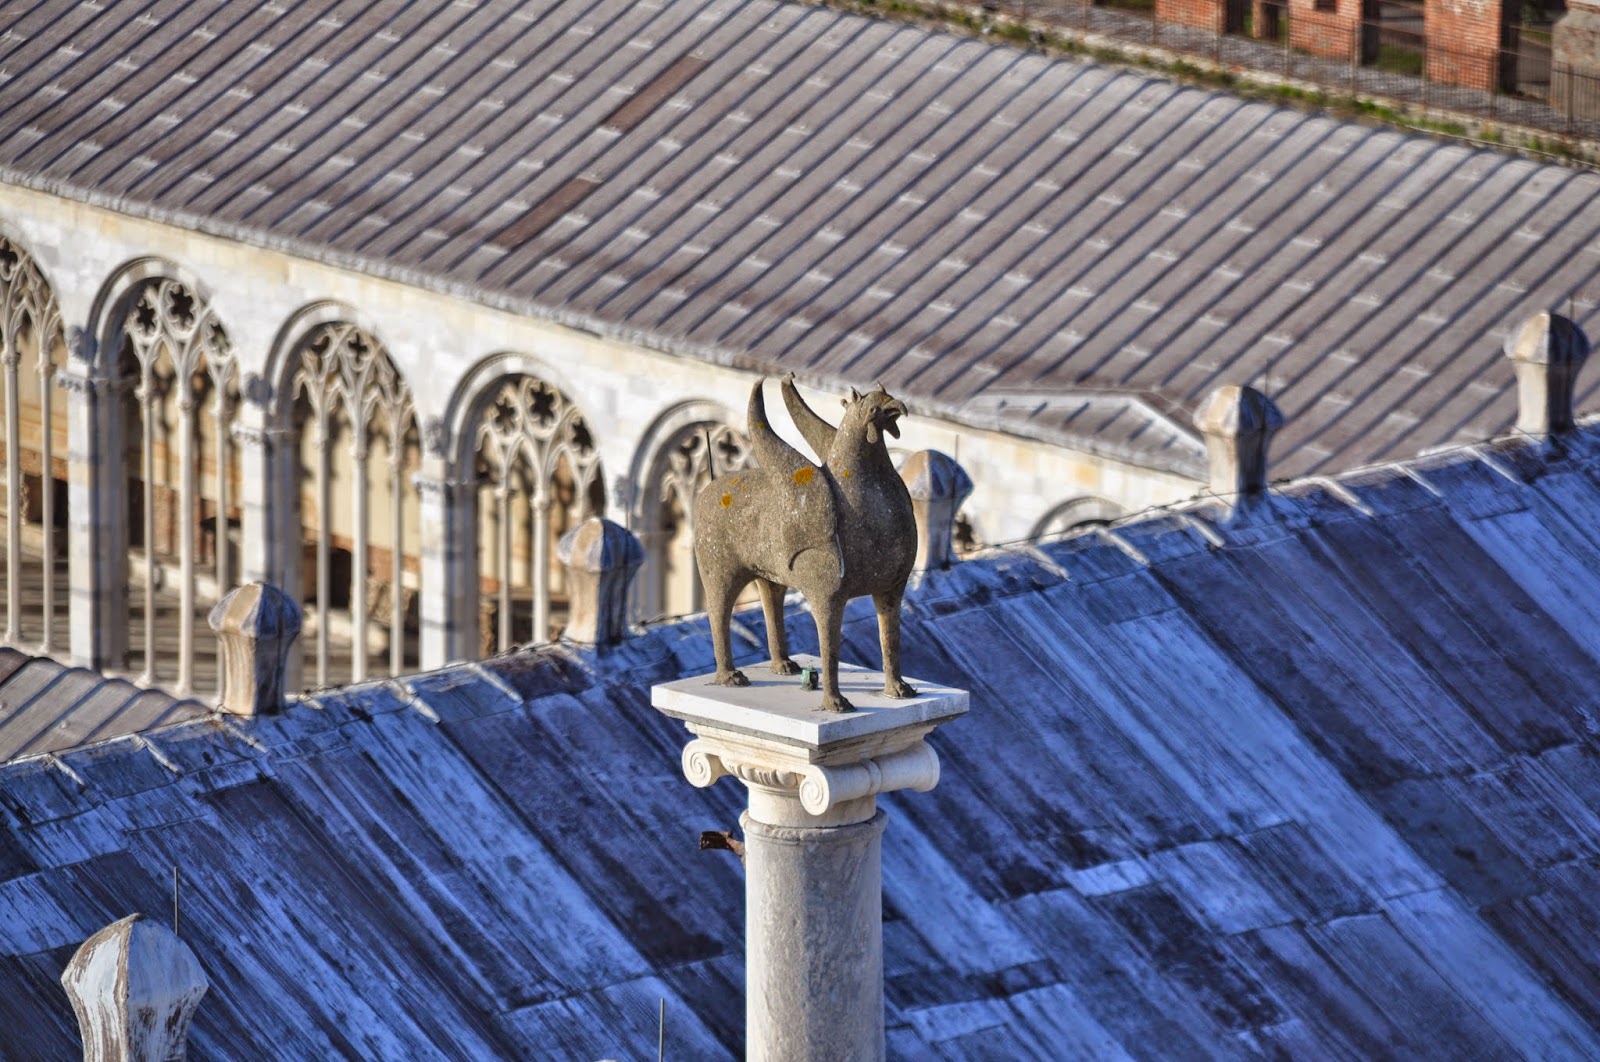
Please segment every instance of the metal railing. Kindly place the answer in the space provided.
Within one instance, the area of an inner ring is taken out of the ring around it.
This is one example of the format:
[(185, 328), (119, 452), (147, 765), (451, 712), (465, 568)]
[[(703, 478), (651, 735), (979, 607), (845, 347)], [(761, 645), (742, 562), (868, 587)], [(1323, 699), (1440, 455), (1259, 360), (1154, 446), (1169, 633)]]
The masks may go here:
[[(1421, 10), (1389, 6), (1390, 17), (1353, 20), (1331, 10), (1291, 9), (1283, 0), (1224, 0), (1203, 18), (1212, 25), (1189, 25), (1164, 16), (1156, 0), (1116, 0), (1104, 4), (1077, 0), (1010, 0), (981, 7), (1010, 36), (1023, 37), (1054, 29), (1073, 30), (1208, 60), (1228, 70), (1254, 71), (1316, 86), (1337, 97), (1359, 97), (1432, 112), (1446, 112), (1545, 131), (1561, 139), (1600, 140), (1600, 75), (1553, 62), (1547, 33), (1504, 27), (1501, 48), (1485, 49), (1460, 46), (1439, 32), (1423, 32)], [(1453, 132), (1446, 121), (1437, 123), (1442, 132)]]

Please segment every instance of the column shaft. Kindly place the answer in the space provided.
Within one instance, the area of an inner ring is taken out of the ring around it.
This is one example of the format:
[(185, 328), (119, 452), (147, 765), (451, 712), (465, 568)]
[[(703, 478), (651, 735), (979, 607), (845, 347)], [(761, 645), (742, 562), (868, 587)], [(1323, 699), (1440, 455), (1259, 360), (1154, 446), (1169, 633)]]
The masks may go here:
[(50, 656), (54, 654), (55, 583), (56, 579), (54, 511), (53, 398), (54, 368), (45, 351), (41, 356), (40, 366), (41, 422), (42, 512), (43, 560), (42, 608), (44, 626), (39, 655)]
[(532, 504), (533, 510), (533, 617), (531, 642), (538, 645), (550, 640), (550, 607), (551, 589), (550, 552), (550, 499), (542, 488), (534, 497)]
[(129, 622), (126, 579), (128, 542), (118, 398), (108, 380), (94, 376), (84, 363), (92, 357), (93, 340), (74, 329), (74, 360), (56, 378), (67, 393), (68, 467), (69, 644), (72, 663), (100, 670), (125, 664)]
[(6, 350), (3, 357), (6, 417), (6, 451), (7, 593), (5, 642), (15, 645), (21, 640), (21, 528), (23, 517), (21, 501), (19, 371), (19, 358), (16, 350)]
[(390, 675), (399, 675), (404, 668), (405, 612), (403, 591), (404, 575), (404, 524), (402, 438), (390, 439), (391, 557), (390, 634)]
[(281, 538), (280, 509), (293, 509), (298, 514), (297, 500), (293, 493), (299, 486), (282, 475), (274, 434), (265, 426), (265, 415), (252, 405), (245, 404), (232, 431), (237, 442), (240, 468), (241, 546), (240, 582), (265, 582), (286, 590), (299, 603), (298, 587), (289, 585), (282, 551), (298, 544), (298, 527), (291, 543), (287, 544)]
[(881, 839), (887, 816), (880, 810), (868, 821), (839, 826), (817, 827), (770, 826), (744, 814), (747, 930), (747, 1059), (751, 1062), (880, 1062), (885, 1056), (883, 1003)]
[(477, 540), (476, 508), (478, 501), (475, 486), (419, 474), (414, 481), (418, 490), (420, 514), (419, 549), (421, 569), (419, 610), (420, 624), (420, 666), (424, 669), (439, 668), (453, 661), (478, 657), (476, 616), (480, 589), (475, 577)]
[(368, 619), (367, 585), (370, 565), (368, 536), (369, 512), (369, 478), (367, 464), (368, 451), (365, 438), (365, 425), (355, 426), (357, 444), (353, 454), (354, 466), (354, 485), (352, 493), (353, 513), (352, 581), (350, 589), (350, 618), (352, 630), (352, 659), (351, 682), (365, 682), (367, 671), (366, 627)]
[[(175, 690), (186, 696), (193, 689), (197, 550), (195, 530), (198, 513), (198, 463), (195, 444), (197, 431), (195, 403), (186, 397), (180, 401), (180, 420), (179, 457), (180, 467), (179, 514), (180, 550), (179, 666)], [(188, 387), (189, 381), (180, 379), (179, 386)]]

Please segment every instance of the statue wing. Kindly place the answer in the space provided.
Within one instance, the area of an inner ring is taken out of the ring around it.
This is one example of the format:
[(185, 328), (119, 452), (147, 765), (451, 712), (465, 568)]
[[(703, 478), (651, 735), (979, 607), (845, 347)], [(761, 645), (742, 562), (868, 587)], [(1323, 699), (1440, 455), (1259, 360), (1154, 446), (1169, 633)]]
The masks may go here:
[(788, 374), (781, 383), (782, 396), (786, 407), (799, 431), (820, 461), (826, 461), (831, 452), (836, 429), (809, 408), (799, 394), (793, 380), (793, 374)]
[(803, 469), (810, 469), (812, 474), (804, 476), (808, 480), (821, 470), (780, 437), (770, 426), (765, 407), (763, 389), (766, 381), (763, 377), (753, 386), (748, 408), (747, 421), (748, 437), (759, 468), (787, 478), (792, 478)]
[(777, 519), (775, 536), (782, 568), (792, 574), (796, 558), (810, 549), (824, 549), (837, 556), (842, 577), (843, 561), (838, 542), (838, 511), (830, 478), (820, 466), (808, 460), (773, 431), (767, 419), (761, 379), (752, 390), (748, 413), (749, 438), (758, 467), (769, 476), (769, 481), (780, 493), (766, 499)]

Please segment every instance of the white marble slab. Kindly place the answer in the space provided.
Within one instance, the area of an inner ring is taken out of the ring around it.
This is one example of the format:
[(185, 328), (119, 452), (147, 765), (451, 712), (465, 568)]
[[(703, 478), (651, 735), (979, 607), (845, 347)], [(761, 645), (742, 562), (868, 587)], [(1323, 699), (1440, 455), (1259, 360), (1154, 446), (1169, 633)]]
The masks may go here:
[[(800, 676), (777, 676), (770, 671), (768, 660), (741, 667), (751, 684), (745, 688), (713, 685), (709, 674), (652, 686), (652, 705), (669, 716), (738, 733), (815, 748), (853, 740), (920, 723), (938, 724), (968, 711), (969, 692), (923, 682), (907, 675), (906, 680), (919, 693), (917, 697), (903, 700), (883, 696), (883, 673), (848, 664), (840, 664), (840, 691), (856, 708), (847, 714), (823, 711), (820, 691), (803, 689)], [(798, 654), (791, 658), (803, 668), (821, 666), (819, 657)]]

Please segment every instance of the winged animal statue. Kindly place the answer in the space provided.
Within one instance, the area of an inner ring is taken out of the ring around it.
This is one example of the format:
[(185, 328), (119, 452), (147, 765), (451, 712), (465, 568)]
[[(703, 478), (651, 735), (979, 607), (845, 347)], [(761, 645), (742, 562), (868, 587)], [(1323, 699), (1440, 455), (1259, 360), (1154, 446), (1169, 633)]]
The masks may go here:
[(871, 594), (877, 611), (886, 695), (897, 699), (916, 696), (899, 672), (900, 608), (916, 552), (916, 526), (910, 494), (891, 461), (884, 438), (900, 436), (897, 421), (908, 414), (907, 407), (880, 387), (864, 395), (852, 390), (837, 428), (812, 411), (801, 398), (790, 376), (781, 383), (782, 396), (796, 426), (819, 460), (811, 461), (775, 433), (767, 421), (763, 378), (752, 389), (748, 410), (748, 435), (756, 466), (717, 477), (697, 494), (695, 551), (713, 637), (717, 669), (714, 684), (748, 686), (748, 678), (731, 664), (730, 623), (734, 602), (752, 581), (757, 584), (765, 616), (773, 672), (788, 675), (800, 670), (788, 654), (783, 608), (784, 595), (793, 586), (805, 596), (816, 624), (822, 667), (822, 708), (843, 713), (853, 708), (837, 686), (843, 613), (848, 599)]

